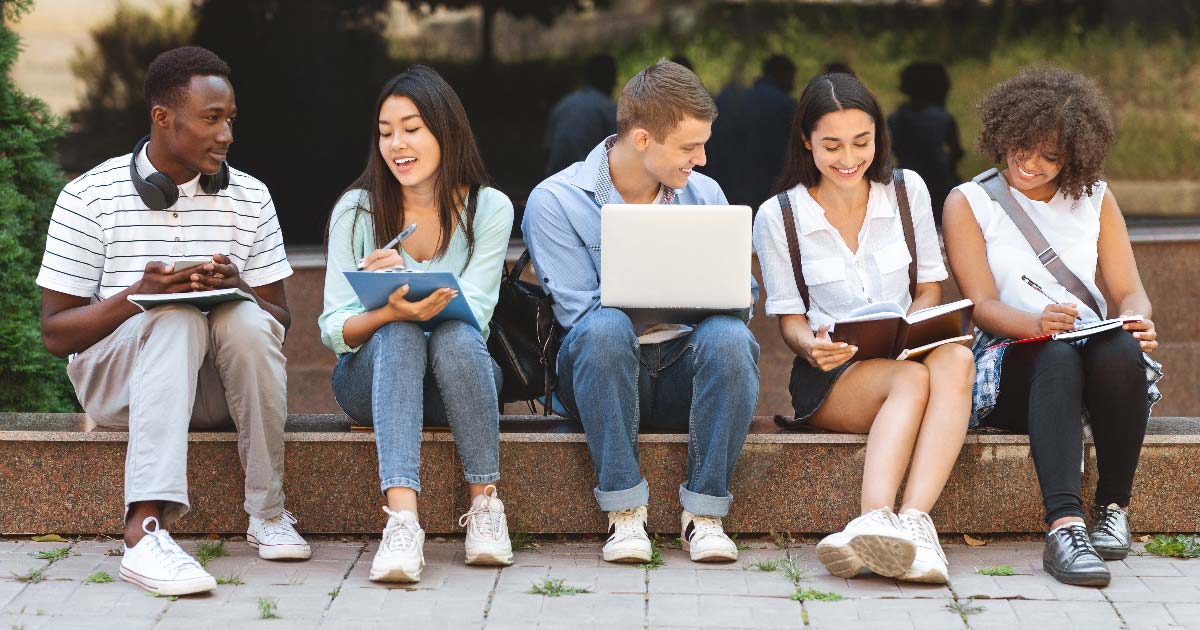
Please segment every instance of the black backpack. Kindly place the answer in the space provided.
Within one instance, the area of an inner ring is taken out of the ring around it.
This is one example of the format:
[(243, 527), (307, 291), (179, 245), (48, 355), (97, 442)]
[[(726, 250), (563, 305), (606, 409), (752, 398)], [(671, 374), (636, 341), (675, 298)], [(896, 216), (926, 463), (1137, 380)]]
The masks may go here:
[(545, 292), (538, 284), (519, 279), (531, 259), (527, 249), (501, 279), (498, 300), (493, 313), (487, 345), (490, 354), (502, 370), (503, 382), (499, 395), (501, 403), (525, 401), (534, 412), (534, 399), (541, 398), (545, 401), (544, 415), (549, 415), (551, 398), (556, 385), (555, 363), (562, 336), (562, 331), (552, 312), (553, 297)]

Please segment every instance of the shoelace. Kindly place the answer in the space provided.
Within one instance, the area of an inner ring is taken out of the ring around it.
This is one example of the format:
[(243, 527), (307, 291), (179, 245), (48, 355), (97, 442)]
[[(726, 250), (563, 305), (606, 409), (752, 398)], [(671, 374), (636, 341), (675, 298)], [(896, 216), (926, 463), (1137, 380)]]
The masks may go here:
[(1118, 509), (1114, 509), (1106, 507), (1101, 507), (1098, 513), (1099, 518), (1094, 526), (1094, 530), (1099, 533), (1114, 537), (1119, 537), (1118, 531), (1119, 527), (1118, 521), (1122, 511)]
[(287, 539), (290, 541), (298, 541), (303, 542), (293, 527), (298, 521), (292, 513), (285, 509), (280, 515), (274, 518), (262, 520), (265, 533), (269, 536), (279, 536)]
[[(146, 537), (151, 541), (150, 549), (161, 564), (172, 576), (177, 575), (185, 569), (192, 568), (203, 570), (199, 563), (184, 551), (173, 539), (167, 531), (161, 528), (157, 518), (151, 516), (143, 520), (142, 527)], [(153, 522), (155, 528), (152, 532), (148, 526), (149, 522)]]
[(395, 525), (390, 524), (385, 529), (381, 546), (390, 551), (400, 551), (410, 549), (416, 545), (416, 532), (412, 527), (411, 521), (402, 520), (401, 514), (383, 506), (382, 510), (395, 520)]
[(893, 520), (894, 518), (890, 511), (885, 508), (881, 508), (867, 513), (859, 517), (864, 522), (893, 527), (899, 525)]
[(500, 519), (493, 517), (493, 513), (490, 507), (490, 499), (481, 502), (481, 506), (477, 508), (473, 508), (459, 518), (459, 526), (466, 526), (468, 521), (473, 521), (477, 531), (492, 539), (500, 539)]
[(915, 514), (908, 513), (900, 517), (907, 531), (911, 534), (918, 545), (933, 549), (944, 563), (948, 562), (946, 557), (938, 542), (936, 531), (929, 516), (924, 513)]
[(1073, 524), (1059, 529), (1057, 533), (1058, 537), (1066, 537), (1071, 552), (1070, 561), (1073, 561), (1081, 555), (1088, 554), (1097, 555), (1092, 545), (1086, 528), (1079, 524)]
[(607, 539), (611, 542), (619, 542), (632, 538), (645, 536), (644, 522), (640, 514), (642, 508), (638, 507), (619, 511), (615, 513), (612, 522), (614, 529), (613, 534)]
[(694, 542), (710, 536), (714, 536), (726, 538), (720, 518), (701, 516), (694, 516), (691, 522), (693, 529), (692, 533), (690, 537), (690, 542)]

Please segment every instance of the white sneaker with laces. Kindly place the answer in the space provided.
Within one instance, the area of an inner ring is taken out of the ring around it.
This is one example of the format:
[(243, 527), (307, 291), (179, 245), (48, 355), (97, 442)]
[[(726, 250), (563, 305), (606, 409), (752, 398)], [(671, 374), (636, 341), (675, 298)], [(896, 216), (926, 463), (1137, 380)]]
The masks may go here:
[(904, 574), (910, 567), (916, 552), (916, 546), (911, 536), (903, 527), (890, 507), (883, 507), (862, 515), (850, 521), (842, 531), (825, 537), (817, 545), (817, 557), (834, 576), (846, 578), (856, 576), (864, 566), (877, 574), (887, 577), (896, 577)]
[(189, 555), (172, 539), (167, 530), (161, 528), (158, 519), (152, 516), (144, 519), (141, 526), (146, 535), (133, 547), (125, 547), (121, 562), (119, 574), (121, 578), (155, 594), (167, 596), (180, 596), (214, 590), (217, 582), (196, 560)]
[(261, 519), (250, 515), (246, 541), (253, 547), (257, 548), (260, 558), (271, 560), (288, 559), (308, 560), (312, 554), (311, 548), (294, 527), (298, 520), (289, 511), (284, 510), (281, 514), (271, 519)]
[(383, 532), (382, 539), (373, 560), (369, 577), (371, 581), (415, 583), (419, 581), (424, 566), (423, 549), (425, 534), (418, 523), (415, 514), (409, 510), (395, 512), (384, 506), (382, 510), (390, 516), (389, 521)]
[(688, 551), (692, 561), (700, 562), (711, 561), (736, 561), (738, 557), (737, 544), (724, 532), (721, 518), (717, 517), (693, 515), (685, 510), (681, 515), (681, 541), (683, 550)]
[(912, 565), (899, 579), (907, 581), (942, 584), (948, 583), (948, 562), (939, 542), (937, 532), (928, 514), (917, 510), (907, 510), (899, 515), (900, 521), (916, 542), (916, 553)]
[(470, 510), (459, 519), (459, 526), (466, 526), (465, 545), (466, 565), (502, 566), (512, 565), (513, 553), (503, 502), (499, 499), (495, 485), (487, 485), (482, 494), (474, 499)]
[(650, 561), (652, 556), (652, 546), (645, 528), (647, 520), (647, 505), (642, 505), (637, 507), (619, 511), (608, 512), (610, 535), (603, 548), (602, 556), (605, 561), (627, 563), (645, 563)]

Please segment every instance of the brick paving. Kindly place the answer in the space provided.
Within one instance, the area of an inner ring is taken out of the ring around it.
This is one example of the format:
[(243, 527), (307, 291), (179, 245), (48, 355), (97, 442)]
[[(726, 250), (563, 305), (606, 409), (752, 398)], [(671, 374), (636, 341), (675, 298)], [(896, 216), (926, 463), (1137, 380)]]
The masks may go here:
[[(535, 549), (518, 553), (514, 566), (502, 569), (463, 566), (461, 540), (434, 539), (426, 543), (426, 567), (421, 584), (390, 587), (369, 582), (367, 576), (377, 540), (316, 540), (311, 561), (288, 563), (262, 561), (242, 540), (225, 541), (227, 555), (210, 560), (208, 570), (225, 581), (213, 594), (174, 599), (155, 597), (118, 579), (108, 583), (88, 582), (99, 571), (118, 578), (120, 544), (106, 540), (42, 543), (0, 538), (0, 630), (73, 629), (252, 629), (466, 628), (492, 630), (524, 628), (837, 628), (1037, 628), (1102, 630), (1109, 628), (1200, 628), (1200, 562), (1138, 555), (1110, 564), (1115, 578), (1106, 590), (1060, 585), (1041, 570), (1041, 543), (996, 540), (981, 548), (949, 543), (944, 546), (951, 563), (950, 586), (917, 585), (866, 575), (849, 580), (832, 577), (818, 565), (812, 544), (794, 544), (785, 549), (764, 541), (748, 543), (738, 564), (694, 565), (681, 550), (664, 547), (659, 568), (608, 565), (598, 558), (598, 541), (540, 542)], [(558, 597), (530, 593), (531, 586), (555, 578), (586, 592)], [(1013, 567), (1014, 576), (985, 576), (977, 569), (1002, 564)], [(34, 555), (69, 546), (69, 556), (53, 562)], [(801, 570), (795, 582), (777, 565), (781, 562)], [(277, 619), (262, 619), (263, 603), (272, 604)], [(186, 540), (181, 543), (193, 553), (204, 540)], [(40, 571), (40, 582), (17, 579)], [(792, 599), (803, 588), (804, 598)]]

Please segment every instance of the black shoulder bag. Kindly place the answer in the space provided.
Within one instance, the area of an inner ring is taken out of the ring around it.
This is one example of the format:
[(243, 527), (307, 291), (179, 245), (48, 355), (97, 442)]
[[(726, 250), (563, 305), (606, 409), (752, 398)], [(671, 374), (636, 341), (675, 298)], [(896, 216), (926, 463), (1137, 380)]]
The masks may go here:
[(537, 284), (519, 279), (531, 259), (527, 249), (501, 279), (498, 299), (489, 328), (490, 332), (487, 343), (488, 351), (502, 370), (503, 382), (499, 395), (501, 403), (525, 401), (534, 412), (533, 401), (541, 396), (545, 402), (544, 415), (550, 415), (551, 396), (556, 385), (555, 362), (562, 335), (562, 328), (557, 324), (552, 310), (553, 298)]

